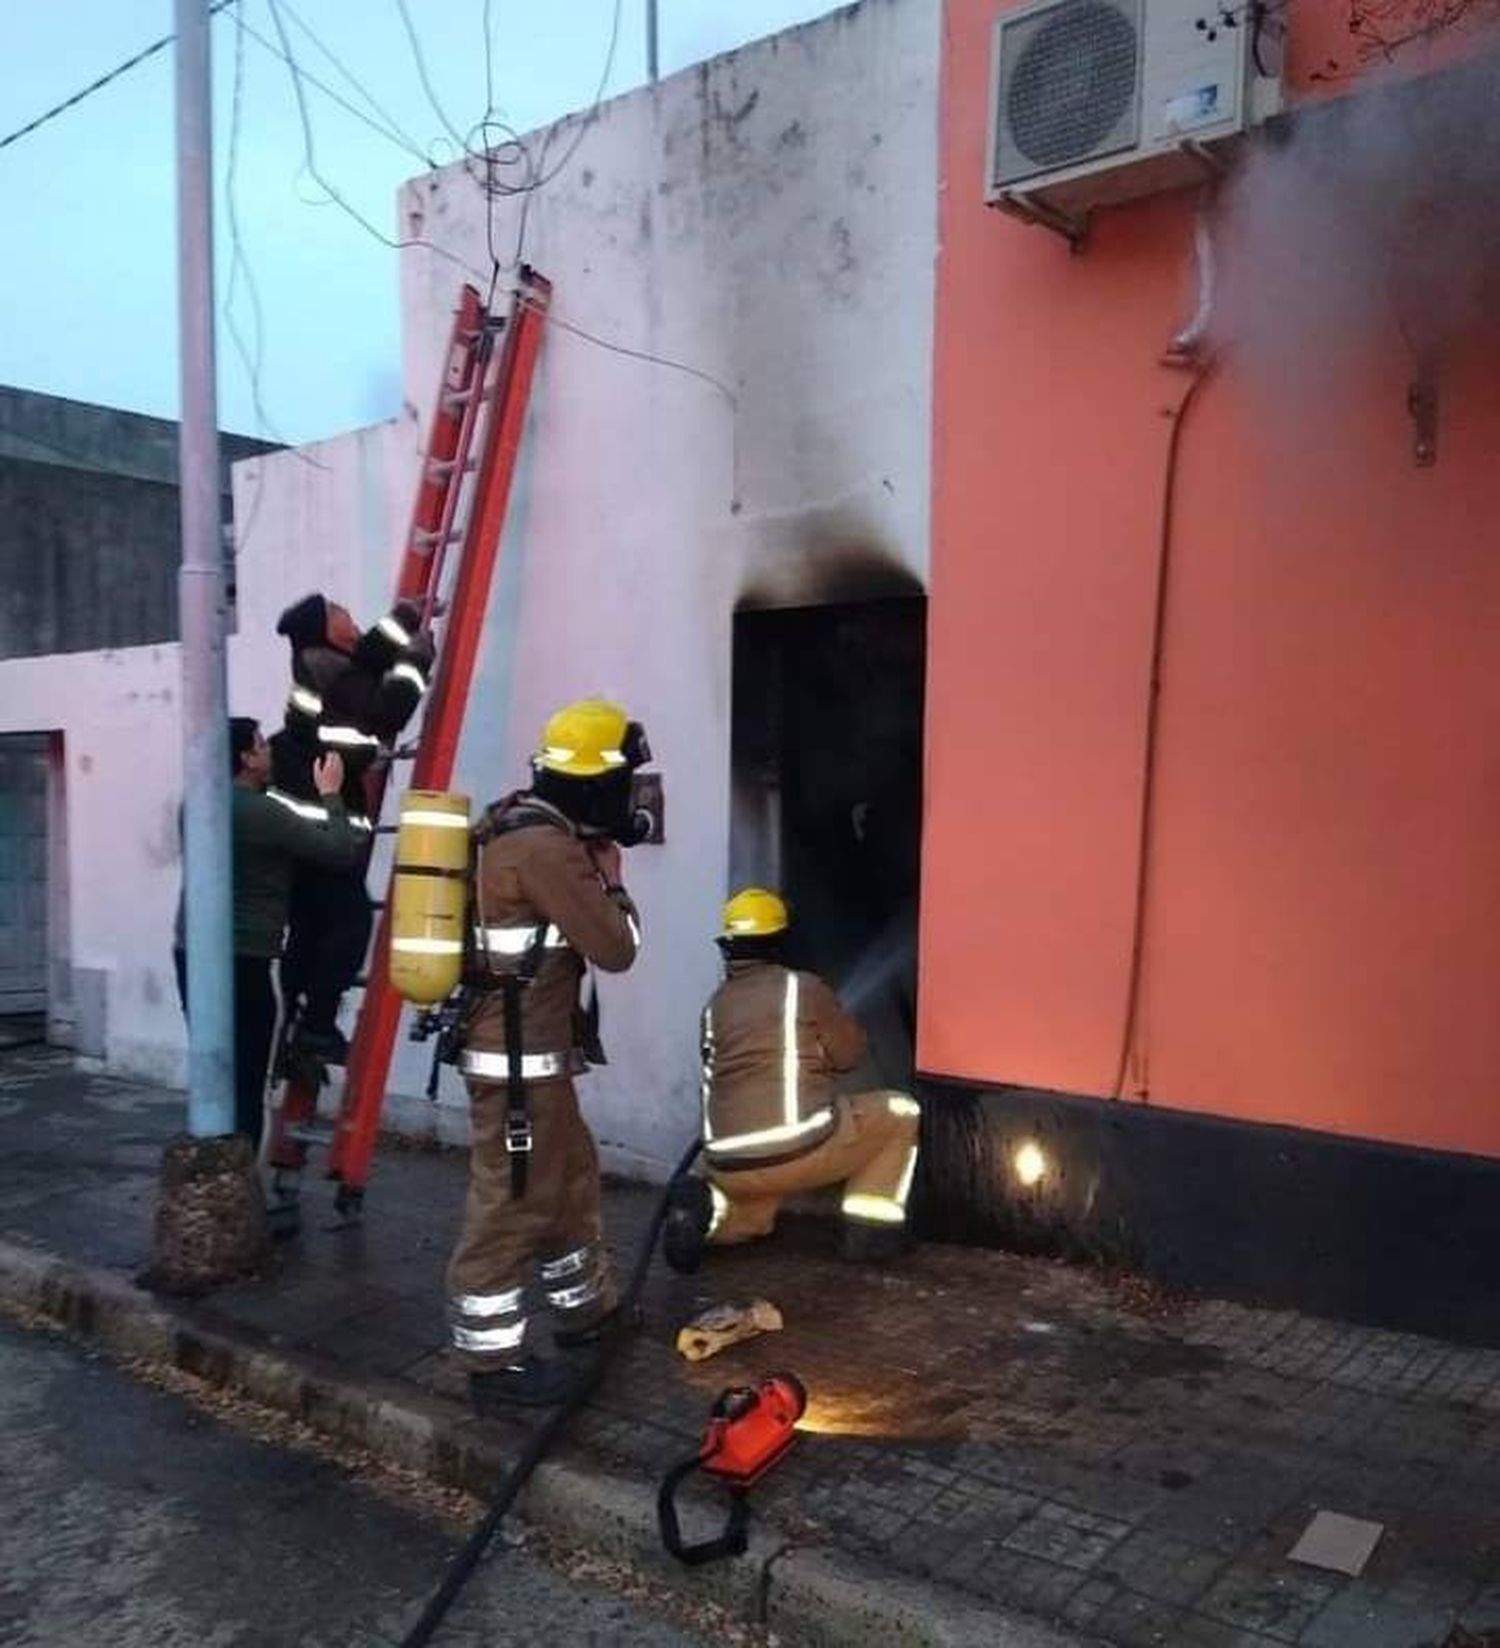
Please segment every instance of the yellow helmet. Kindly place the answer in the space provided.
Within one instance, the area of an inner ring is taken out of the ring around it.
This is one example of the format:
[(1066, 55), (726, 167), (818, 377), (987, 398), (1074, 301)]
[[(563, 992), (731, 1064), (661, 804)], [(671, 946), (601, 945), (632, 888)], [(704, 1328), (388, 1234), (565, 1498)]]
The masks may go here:
[(723, 909), (721, 937), (725, 939), (760, 938), (769, 937), (786, 930), (789, 924), (788, 907), (778, 894), (761, 888), (752, 887), (739, 892), (728, 901)]
[(538, 769), (573, 778), (587, 778), (638, 763), (632, 748), (631, 723), (624, 708), (602, 699), (594, 698), (575, 701), (558, 711), (547, 721), (535, 762)]

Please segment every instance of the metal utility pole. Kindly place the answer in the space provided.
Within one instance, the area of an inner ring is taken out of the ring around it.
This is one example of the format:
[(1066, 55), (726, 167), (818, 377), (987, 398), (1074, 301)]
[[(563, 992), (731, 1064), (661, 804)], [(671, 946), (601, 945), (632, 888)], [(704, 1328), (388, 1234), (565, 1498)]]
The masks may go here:
[(655, 83), (659, 78), (658, 43), (658, 0), (645, 0), (646, 18), (646, 47), (648, 78), (651, 83)]
[(189, 1008), (189, 1133), (198, 1138), (228, 1135), (234, 1127), (232, 925), (224, 569), (220, 522), (221, 489), (216, 404), (211, 159), (210, 0), (175, 0), (180, 378), (179, 482), (181, 517), (180, 611), (184, 810), (184, 880)]

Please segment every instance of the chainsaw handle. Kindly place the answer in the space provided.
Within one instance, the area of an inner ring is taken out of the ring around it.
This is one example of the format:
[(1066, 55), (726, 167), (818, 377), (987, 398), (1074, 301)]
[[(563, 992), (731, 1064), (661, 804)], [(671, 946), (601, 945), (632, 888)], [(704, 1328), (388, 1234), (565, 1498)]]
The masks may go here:
[(677, 1489), (687, 1477), (704, 1465), (716, 1449), (705, 1455), (696, 1454), (671, 1469), (660, 1485), (657, 1503), (659, 1528), (664, 1545), (672, 1555), (687, 1566), (694, 1567), (727, 1557), (743, 1555), (747, 1548), (750, 1511), (747, 1493), (742, 1489), (730, 1487), (730, 1510), (723, 1532), (717, 1536), (691, 1545), (684, 1542), (675, 1503)]

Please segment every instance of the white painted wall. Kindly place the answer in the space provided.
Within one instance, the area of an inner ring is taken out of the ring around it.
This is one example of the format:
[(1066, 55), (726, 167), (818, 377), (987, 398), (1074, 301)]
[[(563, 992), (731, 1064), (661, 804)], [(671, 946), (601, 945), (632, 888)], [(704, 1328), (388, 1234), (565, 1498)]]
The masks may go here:
[[(712, 934), (728, 873), (731, 614), (745, 593), (788, 604), (818, 599), (818, 572), (844, 549), (872, 549), (926, 581), (939, 10), (936, 0), (866, 0), (865, 4), (693, 69), (606, 105), (569, 167), (530, 202), (525, 256), (555, 283), (556, 317), (609, 341), (687, 364), (727, 387), (609, 352), (555, 325), (549, 330), (478, 683), (463, 743), (461, 781), (479, 798), (518, 781), (545, 715), (558, 703), (595, 690), (618, 697), (646, 722), (667, 780), (668, 844), (633, 851), (626, 869), (646, 919), (647, 945), (635, 970), (602, 989), (610, 1066), (588, 1078), (588, 1108), (609, 1156), (660, 1164), (675, 1156), (694, 1122), (697, 1012), (717, 979)], [(426, 418), (461, 270), (420, 246), (403, 255), (403, 326), (407, 399)], [(487, 272), (485, 197), (460, 165), (402, 191), (401, 225)], [(493, 238), (510, 255), (520, 205), (497, 201)], [(553, 159), (572, 141), (571, 126), (558, 134)]]
[(104, 975), (104, 1057), (120, 1069), (152, 1079), (179, 1079), (182, 1031), (169, 950), (179, 873), (176, 810), (180, 788), (177, 648), (171, 645), (0, 662), (0, 732), (32, 731), (64, 733), (69, 928), (67, 947), (73, 970), (97, 970)]
[[(866, 0), (861, 4), (606, 104), (568, 167), (530, 202), (525, 255), (556, 283), (555, 325), (548, 330), (457, 781), (480, 803), (521, 781), (544, 717), (561, 702), (594, 691), (618, 697), (646, 722), (667, 778), (667, 845), (633, 852), (627, 876), (644, 910), (648, 941), (636, 970), (603, 986), (610, 1065), (588, 1079), (588, 1107), (610, 1160), (652, 1168), (675, 1156), (694, 1122), (697, 1012), (717, 977), (711, 934), (728, 875), (730, 665), (732, 612), (742, 597), (791, 604), (818, 600), (820, 574), (849, 549), (878, 554), (926, 582), (939, 0)], [(175, 1077), (182, 1045), (168, 951), (179, 872), (174, 818), (180, 780), (176, 648), (166, 648), (0, 664), (0, 730), (62, 728), (68, 739), (73, 960), (109, 970), (109, 1060), (123, 1070)], [(274, 619), (287, 603), (321, 586), (371, 617), (387, 598), (415, 477), (417, 430), (425, 425), (462, 270), (419, 247), (402, 261), (405, 413), (397, 423), (235, 468), (240, 531), (240, 633), (231, 647), (231, 708), (277, 725), (288, 677)], [(488, 279), (484, 196), (461, 165), (401, 191), (402, 230), (435, 242)], [(404, 1049), (393, 1084), (398, 1095), (421, 1092), (426, 1057)], [(519, 201), (496, 202), (495, 243), (516, 245)], [(671, 370), (606, 350), (563, 326), (692, 368)], [(445, 1080), (440, 1132), (462, 1133), (461, 1093)], [(409, 1125), (429, 1119), (422, 1101), (394, 1098), (388, 1113)], [(558, 132), (553, 161), (573, 142), (572, 124)]]

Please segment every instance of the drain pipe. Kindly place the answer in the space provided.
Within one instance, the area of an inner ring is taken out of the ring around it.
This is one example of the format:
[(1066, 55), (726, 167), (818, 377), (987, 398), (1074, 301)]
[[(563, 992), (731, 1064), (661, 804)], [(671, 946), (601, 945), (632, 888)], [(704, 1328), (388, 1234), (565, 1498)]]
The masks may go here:
[(1194, 246), (1197, 292), (1196, 306), (1192, 317), (1169, 341), (1164, 357), (1166, 364), (1184, 367), (1198, 367), (1203, 365), (1214, 311), (1217, 277), (1216, 251), (1212, 228), (1213, 196), (1209, 193), (1200, 202), (1195, 219)]
[[(1179, 460), (1184, 429), (1190, 412), (1215, 363), (1208, 337), (1213, 320), (1217, 270), (1212, 227), (1213, 194), (1208, 190), (1200, 200), (1195, 223), (1194, 243), (1197, 289), (1196, 305), (1190, 320), (1169, 340), (1162, 363), (1189, 371), (1193, 375), (1175, 407), (1167, 414), (1171, 421), (1164, 462), (1136, 849), (1136, 868), (1131, 927), (1131, 945), (1120, 1050), (1109, 1096), (1114, 1100), (1123, 1099), (1139, 1034), (1152, 875), (1159, 754), (1160, 708), (1174, 550)], [(1149, 1090), (1143, 1079), (1137, 1097), (1149, 1103)]]

